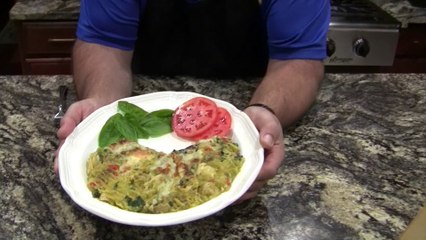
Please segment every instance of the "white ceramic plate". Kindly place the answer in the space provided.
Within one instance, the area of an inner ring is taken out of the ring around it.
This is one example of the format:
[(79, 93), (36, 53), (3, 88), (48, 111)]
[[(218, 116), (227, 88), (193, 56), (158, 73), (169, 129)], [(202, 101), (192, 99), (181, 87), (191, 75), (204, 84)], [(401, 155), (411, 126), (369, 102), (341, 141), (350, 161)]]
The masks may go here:
[[(245, 161), (240, 172), (234, 180), (230, 190), (209, 201), (198, 206), (178, 212), (158, 214), (137, 213), (124, 210), (101, 201), (93, 197), (90, 191), (86, 186), (86, 162), (89, 155), (97, 149), (98, 145), (97, 141), (99, 132), (108, 118), (117, 112), (117, 102), (112, 103), (97, 110), (80, 123), (66, 140), (59, 153), (59, 171), (61, 184), (70, 197), (80, 206), (93, 214), (112, 221), (129, 225), (146, 226), (161, 226), (178, 224), (196, 220), (218, 212), (235, 201), (247, 191), (257, 176), (263, 163), (263, 149), (258, 142), (258, 132), (253, 124), (246, 114), (227, 102), (209, 97), (222, 107), (226, 108), (232, 116), (232, 138), (234, 142), (238, 143)], [(150, 112), (159, 109), (174, 109), (187, 100), (202, 95), (189, 92), (159, 92), (127, 98), (121, 100), (135, 104)], [(150, 148), (168, 153), (175, 149), (182, 149), (194, 143), (183, 140), (171, 133), (161, 137), (140, 140), (139, 143)]]

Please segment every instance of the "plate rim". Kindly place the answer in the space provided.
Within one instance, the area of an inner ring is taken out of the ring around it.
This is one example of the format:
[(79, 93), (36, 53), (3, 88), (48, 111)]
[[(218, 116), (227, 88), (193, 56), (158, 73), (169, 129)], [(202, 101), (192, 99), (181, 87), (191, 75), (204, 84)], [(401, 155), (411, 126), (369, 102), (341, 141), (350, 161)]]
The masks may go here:
[[(66, 152), (68, 145), (73, 146), (72, 143), (77, 137), (82, 128), (88, 124), (102, 112), (116, 106), (119, 101), (135, 102), (144, 98), (155, 97), (166, 97), (172, 95), (186, 96), (188, 98), (200, 96), (208, 98), (212, 100), (219, 105), (230, 109), (245, 121), (253, 131), (251, 132), (258, 141), (259, 134), (250, 118), (242, 111), (229, 102), (206, 95), (194, 92), (186, 91), (158, 91), (155, 92), (122, 98), (99, 108), (92, 113), (81, 122), (65, 140), (59, 152), (58, 170), (60, 179), (61, 186), (76, 204), (82, 208), (95, 215), (110, 221), (129, 225), (140, 226), (169, 226), (194, 221), (216, 213), (222, 210), (231, 204), (247, 191), (256, 178), (264, 161), (264, 150), (257, 140), (257, 151), (252, 152), (256, 154), (258, 163), (243, 186), (245, 187), (239, 191), (240, 196), (229, 196), (231, 189), (208, 201), (202, 204), (192, 208), (176, 212), (158, 214), (138, 213), (124, 210), (104, 202), (97, 199), (103, 206), (107, 205), (107, 209), (116, 210), (120, 212), (125, 212), (128, 216), (132, 215), (135, 219), (128, 220), (124, 219), (112, 219), (95, 208), (99, 205), (90, 207), (82, 202), (74, 192), (71, 185), (68, 184), (71, 180), (61, 165), (64, 164), (64, 158), (68, 152)], [(184, 213), (192, 213), (193, 209), (198, 209), (211, 202), (219, 204), (213, 206), (213, 210), (207, 211), (193, 215), (189, 219)], [(233, 201), (212, 201), (217, 198), (221, 197), (228, 197)], [(166, 221), (158, 222), (150, 220), (149, 218), (158, 219), (166, 219)], [(88, 160), (82, 160), (84, 164)], [(142, 220), (147, 216), (148, 220)], [(138, 219), (136, 216), (143, 217)], [(238, 174), (236, 178), (240, 175)]]

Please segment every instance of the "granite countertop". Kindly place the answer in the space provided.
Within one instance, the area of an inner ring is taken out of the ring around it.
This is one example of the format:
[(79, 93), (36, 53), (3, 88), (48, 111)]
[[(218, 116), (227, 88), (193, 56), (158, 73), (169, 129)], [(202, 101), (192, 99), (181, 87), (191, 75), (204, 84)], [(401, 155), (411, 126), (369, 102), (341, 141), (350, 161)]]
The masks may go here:
[(414, 23), (421, 24), (426, 23), (426, 8), (417, 7), (412, 5), (408, 0), (370, 0), (373, 2), (399, 21), (401, 22), (401, 28), (407, 28), (409, 23)]
[[(11, 9), (10, 14), (11, 19), (18, 20), (78, 20), (80, 0), (54, 0), (50, 1), (42, 0), (18, 0), (14, 7)], [(426, 23), (426, 8), (420, 8), (411, 5), (408, 0), (370, 0), (375, 3), (400, 21), (403, 27), (407, 27), (409, 23)]]
[(9, 13), (10, 19), (15, 20), (55, 20), (77, 20), (79, 16), (80, 6), (80, 0), (17, 0), (16, 4), (12, 8)]
[[(190, 223), (166, 227), (136, 227), (110, 222), (87, 212), (74, 203), (61, 187), (58, 177), (53, 172), (53, 156), (58, 143), (55, 134), (56, 130), (52, 122), (58, 96), (57, 87), (62, 84), (72, 87), (70, 76), (0, 76), (0, 183), (0, 209), (2, 216), (0, 227), (0, 239), (280, 239), (332, 240), (337, 239), (396, 239), (404, 230), (426, 201), (426, 74), (327, 74), (316, 102), (303, 119), (285, 133), (286, 160), (276, 176), (262, 190), (258, 196), (250, 201), (229, 207), (215, 215)], [(172, 79), (135, 76), (135, 95), (163, 90), (192, 91), (229, 101), (239, 108), (245, 107), (259, 79), (209, 80), (180, 77)], [(75, 92), (71, 88), (68, 103), (75, 101)]]

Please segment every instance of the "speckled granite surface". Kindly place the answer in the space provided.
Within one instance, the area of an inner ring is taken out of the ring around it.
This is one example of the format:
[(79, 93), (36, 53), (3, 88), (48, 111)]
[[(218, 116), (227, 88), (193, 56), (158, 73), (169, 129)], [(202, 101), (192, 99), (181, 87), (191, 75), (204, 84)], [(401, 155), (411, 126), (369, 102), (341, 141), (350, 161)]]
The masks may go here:
[[(203, 239), (310, 239), (314, 240), (353, 239), (396, 239), (426, 202), (426, 75), (388, 74), (364, 75), (338, 75), (328, 74), (316, 103), (302, 120), (286, 133), (286, 161), (276, 177), (269, 183), (255, 199), (240, 205), (232, 206), (217, 214), (188, 224), (156, 228), (134, 227), (108, 222), (85, 211), (74, 203), (63, 190), (52, 170), (54, 153), (57, 143), (55, 132), (51, 119), (56, 111), (57, 89), (62, 83), (71, 86), (71, 78), (67, 76), (0, 76), (0, 205), (2, 216), (0, 227), (0, 239)], [(245, 106), (257, 83), (257, 79), (249, 80), (217, 81), (181, 78), (165, 79), (136, 76), (135, 94), (166, 90), (182, 90), (198, 92), (229, 101), (241, 109)], [(69, 104), (76, 99), (72, 89), (69, 93)]]
[(10, 11), (10, 19), (15, 20), (77, 20), (79, 15), (80, 1), (78, 0), (17, 0), (16, 4), (12, 8)]
[[(42, 0), (18, 0), (15, 6), (11, 10), (10, 15), (11, 19), (22, 20), (74, 20), (78, 19), (80, 0), (54, 0), (50, 1)], [(372, 1), (396, 18), (402, 23), (402, 27), (407, 27), (409, 23), (426, 23), (426, 8), (413, 7), (407, 0), (370, 0)]]
[(370, 0), (375, 3), (391, 15), (401, 22), (401, 27), (405, 28), (410, 23), (419, 23), (421, 24), (426, 23), (426, 8), (417, 7), (412, 5), (409, 1), (405, 0)]

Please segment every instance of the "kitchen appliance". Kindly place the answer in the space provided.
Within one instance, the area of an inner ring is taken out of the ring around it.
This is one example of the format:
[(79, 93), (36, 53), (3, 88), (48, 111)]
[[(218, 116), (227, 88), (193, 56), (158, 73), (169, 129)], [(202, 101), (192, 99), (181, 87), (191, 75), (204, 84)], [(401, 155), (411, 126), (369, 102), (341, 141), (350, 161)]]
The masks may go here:
[(373, 3), (367, 0), (331, 0), (331, 21), (329, 27), (327, 42), (327, 57), (324, 63), (325, 65), (338, 66), (388, 66), (392, 65), (394, 59), (399, 36), (399, 31), (401, 24), (394, 18), (382, 9)]

